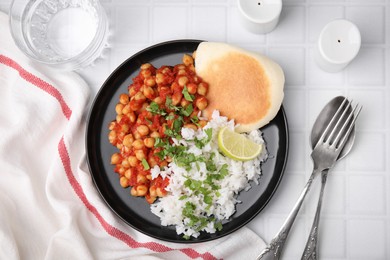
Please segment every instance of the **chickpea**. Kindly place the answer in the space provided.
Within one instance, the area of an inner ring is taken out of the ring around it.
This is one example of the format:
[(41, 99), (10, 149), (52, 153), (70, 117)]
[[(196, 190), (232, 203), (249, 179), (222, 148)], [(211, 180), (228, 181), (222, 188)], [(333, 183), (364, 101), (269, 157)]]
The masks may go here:
[(142, 185), (138, 185), (136, 188), (137, 194), (137, 196), (145, 196), (147, 194), (148, 190), (149, 189), (145, 186), (147, 185), (140, 184)]
[(112, 144), (116, 142), (117, 140), (117, 134), (116, 132), (112, 130), (113, 131), (110, 131), (108, 136), (109, 140), (110, 143)]
[(151, 186), (149, 189), (149, 193), (151, 197), (156, 197), (157, 195), (156, 191), (156, 187), (155, 186)]
[(142, 92), (138, 92), (134, 97), (134, 100), (139, 101), (145, 101), (146, 98)]
[(152, 179), (152, 178), (151, 174), (147, 174), (146, 176), (146, 180), (147, 178), (150, 182)]
[(128, 104), (129, 102), (129, 96), (126, 94), (121, 94), (119, 97), (119, 102), (124, 105)]
[(163, 167), (164, 167), (168, 165), (168, 162), (165, 160), (159, 163), (161, 164), (158, 166)]
[(207, 121), (203, 120), (201, 120), (198, 122), (199, 126), (203, 128), (207, 123)]
[(123, 142), (123, 145), (127, 147), (131, 147), (133, 142), (134, 142), (134, 138), (132, 134), (127, 134), (123, 139), (122, 144)]
[(115, 110), (118, 115), (122, 114), (122, 109), (123, 111), (124, 105), (122, 103), (118, 103), (115, 108)]
[(136, 158), (140, 161), (141, 161), (146, 158), (146, 154), (145, 154), (144, 150), (136, 150), (135, 153)]
[(196, 52), (195, 50), (192, 54), (193, 59), (196, 59)]
[(152, 68), (152, 65), (149, 63), (145, 63), (143, 64), (142, 64), (140, 68), (142, 69), (140, 70), (144, 70)]
[(178, 84), (183, 87), (187, 84), (189, 80), (188, 77), (184, 76), (181, 76), (178, 80)]
[(116, 122), (119, 123), (120, 123), (120, 122), (123, 117), (123, 115), (117, 115), (116, 118)]
[(149, 86), (146, 86), (143, 91), (143, 95), (147, 98), (151, 100), (154, 98), (154, 94), (155, 94), (153, 89)]
[(159, 84), (163, 83), (165, 77), (164, 76), (162, 73), (157, 73), (156, 75), (156, 79), (155, 80), (157, 84)]
[[(129, 104), (130, 105), (130, 109), (133, 111), (137, 111), (138, 110), (142, 107), (142, 103), (139, 102), (135, 100), (131, 100)], [(141, 94), (143, 95), (142, 92)]]
[(129, 119), (131, 123), (134, 123), (136, 120), (136, 116), (134, 112), (132, 111), (131, 110), (128, 114)]
[(188, 66), (192, 64), (193, 64), (194, 60), (193, 59), (190, 55), (186, 54), (184, 54), (183, 57), (182, 61), (184, 64), (184, 65)]
[(120, 177), (120, 184), (123, 188), (127, 188), (129, 186), (128, 181), (128, 180), (125, 176), (121, 176), (123, 177)]
[(142, 138), (141, 134), (137, 131), (133, 133), (134, 138), (137, 140), (137, 139), (141, 139)]
[(156, 82), (154, 78), (152, 77), (150, 77), (144, 80), (144, 84), (149, 87), (154, 87), (156, 84)]
[(111, 130), (111, 131), (115, 129), (116, 124), (113, 120), (112, 122), (110, 122), (109, 126), (109, 130)]
[(154, 202), (156, 199), (156, 197), (154, 197), (146, 195), (145, 197), (146, 201), (150, 204), (154, 203)]
[(172, 104), (175, 106), (179, 104), (180, 103), (183, 96), (183, 94), (179, 91), (175, 92), (172, 96)]
[(138, 184), (142, 184), (140, 183), (144, 184), (147, 183), (147, 179), (145, 175), (139, 173), (138, 175), (137, 173), (137, 177), (136, 180)]
[(129, 156), (128, 159), (129, 165), (132, 167), (136, 167), (136, 166), (138, 163), (138, 159), (134, 156)]
[(153, 101), (158, 104), (160, 105), (163, 104), (163, 99), (162, 98), (158, 96), (159, 97), (156, 97)]
[(159, 138), (160, 136), (160, 135), (157, 131), (153, 131), (150, 135), (151, 138)]
[(158, 197), (164, 197), (165, 196), (165, 192), (159, 187), (157, 188), (156, 189), (156, 193)]
[(171, 70), (169, 67), (165, 66), (162, 71), (163, 74), (166, 74), (172, 71)]
[(134, 196), (138, 196), (138, 193), (136, 188), (134, 187), (132, 187), (130, 191), (131, 195)]
[(126, 169), (128, 169), (130, 166), (129, 162), (127, 161), (129, 160), (122, 160), (122, 166)]
[(145, 125), (142, 124), (138, 126), (137, 129), (137, 130), (141, 136), (145, 136), (149, 134), (149, 128)]
[(144, 104), (143, 102), (141, 109), (140, 107), (140, 111), (145, 111), (146, 109), (149, 105), (146, 101)]
[(132, 86), (129, 90), (129, 95), (130, 97), (134, 97), (135, 95), (138, 91), (133, 87)]
[(149, 166), (152, 168), (157, 165), (158, 165), (158, 164), (155, 158), (154, 157), (150, 157), (148, 161)]
[(151, 137), (147, 138), (145, 138), (144, 141), (144, 145), (149, 148), (150, 148), (154, 147), (155, 141), (155, 139)]
[(187, 86), (188, 93), (191, 94), (196, 94), (197, 92), (197, 88), (198, 88), (196, 84), (192, 83), (189, 83)]
[(119, 167), (118, 172), (120, 175), (124, 175), (124, 174), (126, 170), (124, 167), (120, 166), (117, 167)]
[(208, 84), (204, 82), (200, 82), (202, 83), (199, 83), (197, 90), (197, 92), (200, 96), (201, 95), (205, 96), (207, 94), (208, 88)]
[(133, 148), (137, 150), (144, 148), (144, 142), (140, 139), (136, 139), (133, 143)]
[(121, 127), (122, 134), (123, 133), (127, 133), (129, 131), (130, 127), (128, 124), (123, 124)]
[(186, 128), (193, 129), (195, 132), (198, 128), (195, 124), (191, 123), (187, 123), (189, 124), (185, 124), (184, 127)]
[(182, 98), (180, 102), (180, 105), (183, 107), (187, 107), (191, 102), (187, 100), (184, 98)]
[(111, 164), (115, 165), (116, 164), (121, 163), (121, 155), (118, 153), (114, 153), (111, 157)]
[(195, 103), (196, 107), (200, 110), (204, 110), (207, 106), (208, 104), (207, 99), (203, 96), (199, 98), (195, 101)]
[(177, 75), (181, 76), (182, 75), (186, 75), (187, 73), (185, 69), (179, 69), (179, 72), (178, 70)]
[(147, 69), (141, 71), (141, 75), (145, 78), (147, 78), (151, 76), (152, 74), (151, 70)]

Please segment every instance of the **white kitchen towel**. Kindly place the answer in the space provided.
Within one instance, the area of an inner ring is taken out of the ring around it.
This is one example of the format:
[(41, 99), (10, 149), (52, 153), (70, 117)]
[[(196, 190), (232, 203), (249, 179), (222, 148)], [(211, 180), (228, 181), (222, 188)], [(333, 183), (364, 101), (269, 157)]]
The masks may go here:
[(89, 88), (83, 79), (73, 72), (58, 72), (27, 59), (17, 48), (10, 35), (7, 15), (0, 12), (0, 179), (0, 259), (185, 259), (254, 259), (264, 247), (264, 241), (246, 227), (228, 236), (210, 242), (194, 244), (184, 244), (168, 243), (151, 238), (131, 228), (118, 218), (103, 201), (95, 188), (86, 164), (84, 142), (87, 110), (89, 95)]

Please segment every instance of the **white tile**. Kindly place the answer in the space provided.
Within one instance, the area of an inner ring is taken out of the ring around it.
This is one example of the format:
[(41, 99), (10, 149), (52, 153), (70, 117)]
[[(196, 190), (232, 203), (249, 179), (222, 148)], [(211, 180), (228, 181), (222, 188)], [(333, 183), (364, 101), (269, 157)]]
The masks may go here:
[(283, 102), (283, 107), (284, 107), (288, 122), (288, 127), (293, 130), (300, 129), (305, 129), (307, 125), (307, 112), (306, 108), (307, 104), (306, 97), (306, 93), (304, 89), (296, 89), (286, 88), (284, 92), (285, 92), (285, 96)]
[(348, 65), (346, 69), (348, 74), (348, 82), (355, 85), (384, 85), (385, 75), (385, 70), (384, 72), (385, 64), (385, 55), (384, 50), (380, 48), (376, 48), (362, 47), (359, 52), (356, 58)]
[(187, 18), (189, 12), (187, 6), (172, 6), (157, 6), (152, 9), (153, 11), (152, 23), (153, 27), (153, 41), (157, 42), (162, 41), (187, 38), (187, 24), (188, 20)]
[[(117, 7), (116, 14), (116, 29), (114, 33), (114, 41), (118, 43), (143, 43), (148, 42), (149, 38), (149, 10), (147, 7), (129, 6), (123, 6), (121, 7)], [(127, 26), (123, 26), (124, 23)]]
[(365, 172), (370, 171), (385, 171), (385, 163), (388, 156), (386, 156), (386, 140), (384, 135), (380, 133), (376, 133), (364, 132), (357, 131), (353, 149), (350, 153), (344, 160), (348, 160), (348, 166), (350, 170), (357, 171)]
[(334, 20), (344, 18), (344, 7), (340, 6), (310, 6), (308, 9), (309, 14), (308, 19), (308, 33), (309, 41), (315, 43), (317, 42), (321, 31), (328, 23)]
[(357, 124), (359, 129), (366, 130), (372, 130), (383, 129), (386, 125), (386, 120), (388, 119), (388, 115), (389, 111), (385, 109), (386, 107), (386, 97), (385, 90), (380, 90), (372, 88), (369, 87), (362, 90), (356, 89), (351, 87), (348, 95), (356, 104), (357, 102), (363, 106), (363, 109), (358, 119)]
[(356, 260), (365, 259), (386, 259), (386, 248), (388, 245), (386, 237), (386, 227), (385, 222), (381, 220), (361, 219), (353, 219), (348, 221), (347, 236), (348, 245), (347, 248), (350, 259), (358, 259)]
[(313, 47), (309, 49), (309, 50), (307, 70), (308, 72), (307, 78), (308, 84), (311, 87), (321, 87), (326, 86), (326, 87), (343, 85), (345, 81), (345, 72), (334, 73), (330, 73), (323, 70), (317, 65), (314, 59), (314, 55), (316, 46)]
[(298, 6), (286, 6), (283, 7), (279, 22), (277, 26), (274, 31), (270, 32), (267, 36), (269, 43), (284, 43), (282, 44), (291, 43), (304, 43), (305, 39), (306, 24), (305, 23), (306, 11), (304, 7)]
[[(305, 85), (305, 50), (302, 48), (283, 48), (269, 48), (268, 53), (269, 57), (273, 59), (278, 63), (279, 63), (283, 70), (285, 74), (286, 86), (293, 85)], [(288, 59), (285, 58), (288, 57)]]
[(346, 222), (342, 219), (332, 219), (324, 217), (320, 219), (319, 238), (319, 251), (320, 259), (345, 259), (346, 255)]
[(265, 35), (263, 34), (256, 34), (249, 31), (242, 25), (242, 22), (240, 18), (240, 14), (238, 9), (237, 7), (233, 7), (229, 9), (229, 18), (227, 21), (227, 32), (228, 38), (226, 39), (230, 42), (235, 43), (239, 42), (256, 43), (263, 44), (265, 41)]
[[(324, 192), (324, 196), (323, 200), (322, 211), (325, 215), (328, 214), (335, 214), (339, 215), (345, 213), (345, 204), (346, 206), (345, 197), (346, 199), (345, 190), (346, 185), (344, 173), (342, 172), (331, 169), (328, 174), (327, 180)], [(317, 205), (314, 205), (314, 212)]]
[(386, 207), (385, 203), (386, 195), (386, 191), (385, 187), (386, 183), (384, 177), (380, 175), (368, 175), (360, 176), (352, 175), (348, 177), (348, 199), (349, 211), (352, 213), (362, 214), (377, 215), (381, 215), (386, 214)]
[(191, 29), (192, 33), (189, 38), (197, 38), (202, 40), (215, 41), (226, 41), (226, 6), (194, 6), (192, 9), (192, 20)]
[[(362, 43), (384, 43), (385, 35), (385, 23), (384, 6), (367, 6), (351, 6), (346, 8), (346, 18), (356, 24), (360, 31), (362, 36)], [(361, 17), (369, 17), (369, 19), (361, 19)]]

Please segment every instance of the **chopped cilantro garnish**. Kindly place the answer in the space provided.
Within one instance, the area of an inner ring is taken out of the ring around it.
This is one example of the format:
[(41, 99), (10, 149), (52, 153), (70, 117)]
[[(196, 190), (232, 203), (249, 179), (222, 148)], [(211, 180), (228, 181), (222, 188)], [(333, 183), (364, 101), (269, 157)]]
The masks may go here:
[(149, 170), (150, 168), (150, 167), (147, 161), (145, 160), (147, 159), (142, 159), (142, 161), (141, 162), (145, 170)]
[(183, 90), (182, 93), (183, 94), (185, 99), (188, 101), (192, 102), (194, 100), (195, 96), (190, 94), (188, 91), (187, 85), (186, 87), (185, 85)]
[(164, 116), (168, 113), (163, 109), (161, 109), (157, 103), (153, 101), (152, 101), (146, 109), (148, 111), (154, 114), (158, 114)]

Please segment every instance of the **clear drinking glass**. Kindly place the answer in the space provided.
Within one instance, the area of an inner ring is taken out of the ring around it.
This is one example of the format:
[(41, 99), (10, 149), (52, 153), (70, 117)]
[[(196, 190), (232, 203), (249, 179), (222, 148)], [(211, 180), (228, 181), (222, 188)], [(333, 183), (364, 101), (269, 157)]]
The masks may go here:
[(75, 70), (84, 67), (88, 65), (101, 55), (103, 49), (107, 43), (108, 27), (108, 20), (103, 8), (98, 0), (12, 0), (10, 11), (10, 21), (11, 33), (17, 46), (28, 56), (33, 59), (59, 69), (68, 70)]

